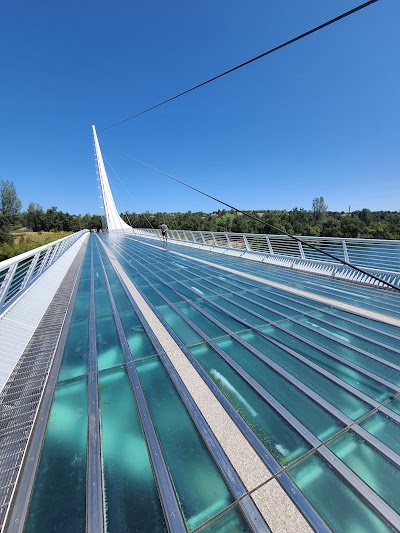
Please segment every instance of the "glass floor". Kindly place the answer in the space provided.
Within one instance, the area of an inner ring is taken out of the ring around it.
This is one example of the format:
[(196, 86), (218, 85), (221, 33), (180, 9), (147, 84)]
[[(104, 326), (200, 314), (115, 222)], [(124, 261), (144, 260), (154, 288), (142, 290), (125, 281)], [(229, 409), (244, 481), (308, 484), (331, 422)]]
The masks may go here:
[[(158, 241), (128, 236), (91, 235), (81, 270), (52, 403), (24, 525), (28, 532), (96, 530), (96, 523), (105, 531), (157, 531), (221, 532), (268, 531), (261, 518), (251, 521), (257, 511), (240, 479), (228, 475), (224, 454), (217, 441), (210, 447), (207, 428), (200, 423), (196, 405), (187, 400), (187, 393), (114, 269), (103, 246), (112, 254), (205, 379), (211, 380), (238, 415), (250, 443), (262, 453), (277, 480), (291, 498), (296, 489), (305, 497), (296, 504), (312, 525), (317, 518), (334, 532), (382, 532), (400, 530), (400, 328), (331, 306), (217, 268), (221, 265), (356, 306), (400, 318), (400, 296), (391, 292), (287, 270), (177, 245), (168, 245), (168, 252)], [(217, 266), (201, 264), (196, 258), (207, 260)]]

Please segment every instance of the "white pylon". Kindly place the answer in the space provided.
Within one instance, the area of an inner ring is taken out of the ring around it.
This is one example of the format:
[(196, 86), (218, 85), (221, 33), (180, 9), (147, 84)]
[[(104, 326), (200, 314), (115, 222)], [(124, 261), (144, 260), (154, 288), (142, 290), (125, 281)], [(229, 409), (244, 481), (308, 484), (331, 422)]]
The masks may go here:
[(104, 211), (103, 222), (103, 230), (110, 232), (133, 232), (132, 227), (125, 223), (119, 215), (117, 210), (115, 204), (111, 191), (100, 148), (95, 127), (96, 126), (92, 125), (94, 140), (96, 157), (103, 204)]

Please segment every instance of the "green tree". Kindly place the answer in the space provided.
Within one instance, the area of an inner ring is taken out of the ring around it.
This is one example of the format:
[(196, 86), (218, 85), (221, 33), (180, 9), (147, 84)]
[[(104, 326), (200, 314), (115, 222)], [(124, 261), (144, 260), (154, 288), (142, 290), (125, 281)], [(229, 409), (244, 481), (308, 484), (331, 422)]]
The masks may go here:
[(8, 243), (11, 242), (10, 230), (11, 226), (16, 220), (21, 208), (21, 203), (17, 196), (15, 184), (8, 180), (1, 180), (0, 185), (0, 243), (4, 242)]
[(312, 207), (313, 211), (313, 216), (315, 220), (321, 220), (324, 216), (328, 209), (328, 206), (325, 204), (324, 199), (322, 196), (313, 199)]

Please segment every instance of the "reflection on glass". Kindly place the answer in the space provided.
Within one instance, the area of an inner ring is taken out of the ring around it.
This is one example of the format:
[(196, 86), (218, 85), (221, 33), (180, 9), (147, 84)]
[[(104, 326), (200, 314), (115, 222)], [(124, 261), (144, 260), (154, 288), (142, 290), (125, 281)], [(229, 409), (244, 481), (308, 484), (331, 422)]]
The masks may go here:
[(141, 426), (129, 379), (124, 368), (120, 368), (99, 374), (100, 409), (101, 417), (102, 457), (103, 467), (105, 514), (105, 521), (108, 531), (135, 532), (139, 533), (147, 531), (157, 533), (167, 531), (146, 445)]
[(356, 493), (334, 469), (318, 455), (315, 454), (303, 460), (287, 472), (332, 530), (336, 533), (362, 532), (375, 533), (388, 533), (393, 531), (381, 517), (372, 510), (363, 498)]
[(214, 461), (163, 366), (157, 357), (148, 361), (144, 360), (137, 365), (142, 385), (168, 468), (170, 472), (189, 530), (192, 530), (211, 518), (232, 503), (233, 499)]
[(86, 477), (87, 449), (87, 377), (59, 383), (56, 388), (48, 422), (40, 460), (34, 486), (24, 532), (39, 533), (53, 531), (72, 531), (78, 533), (84, 533), (86, 528)]

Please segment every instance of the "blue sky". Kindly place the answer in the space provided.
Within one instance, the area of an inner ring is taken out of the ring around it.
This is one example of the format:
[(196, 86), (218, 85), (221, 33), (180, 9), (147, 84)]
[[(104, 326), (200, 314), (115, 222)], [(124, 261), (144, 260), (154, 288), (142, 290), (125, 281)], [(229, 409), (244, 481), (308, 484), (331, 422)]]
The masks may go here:
[(322, 195), (331, 210), (362, 209), (400, 210), (400, 155), (399, 142), (400, 48), (399, 39), (400, 1), (384, 0), (320, 32), (152, 112), (117, 127), (101, 131), (106, 126), (142, 110), (250, 58), (363, 2), (323, 0), (225, 0), (133, 2), (129, 0), (35, 0), (8, 0), (0, 5), (0, 179), (11, 179), (25, 208), (32, 201), (73, 213), (100, 213), (90, 124), (96, 125), (103, 154), (130, 192), (129, 196), (108, 166), (108, 172), (120, 211), (214, 211), (221, 206), (135, 163), (114, 150), (114, 146), (242, 209), (311, 209), (312, 198)]

